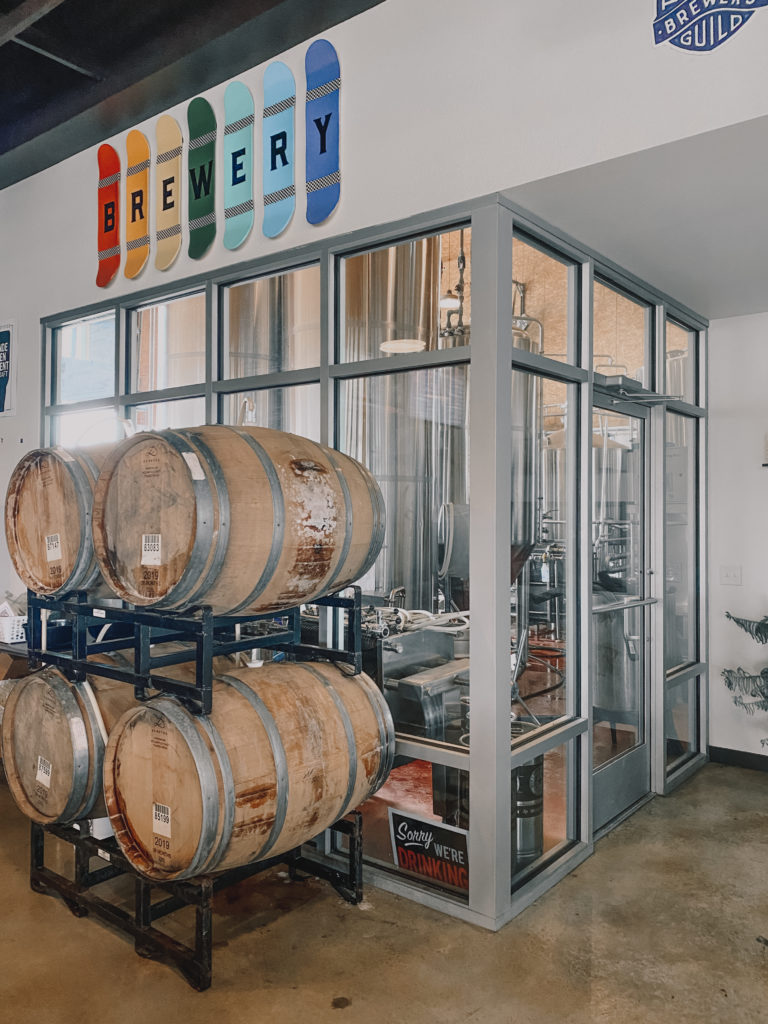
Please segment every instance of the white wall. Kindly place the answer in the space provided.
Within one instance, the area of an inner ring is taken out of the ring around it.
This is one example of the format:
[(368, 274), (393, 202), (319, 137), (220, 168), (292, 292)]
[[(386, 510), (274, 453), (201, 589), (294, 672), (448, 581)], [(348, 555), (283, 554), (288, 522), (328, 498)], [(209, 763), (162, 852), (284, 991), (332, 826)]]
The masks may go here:
[[(720, 674), (724, 668), (742, 667), (748, 671), (759, 672), (768, 665), (768, 647), (758, 645), (750, 636), (724, 617), (726, 611), (743, 618), (759, 619), (768, 614), (768, 530), (765, 523), (768, 506), (768, 468), (763, 468), (768, 427), (768, 406), (766, 384), (768, 380), (768, 314), (715, 321), (710, 325), (709, 442), (710, 688), (710, 743), (714, 746), (768, 755), (759, 740), (768, 736), (768, 713), (751, 717), (734, 706)], [(741, 567), (741, 586), (720, 584), (720, 567)]]
[[(388, 221), (767, 114), (764, 64), (768, 41), (768, 11), (759, 11), (733, 39), (711, 54), (687, 54), (668, 45), (655, 47), (652, 39), (653, 0), (475, 0), (387, 0), (382, 5), (326, 33), (339, 52), (342, 69), (342, 198), (337, 212), (320, 228), (306, 225), (300, 199), (295, 219), (279, 240), (264, 240), (258, 225), (238, 253), (227, 253), (219, 238), (203, 261), (191, 261), (183, 253), (172, 270), (161, 274), (150, 265), (134, 283), (120, 276), (108, 289), (96, 289), (96, 156), (93, 148), (0, 193), (0, 321), (17, 320), (19, 345), (18, 414), (0, 421), (0, 491), (21, 454), (38, 443), (41, 317), (151, 287), (170, 284), (188, 275), (275, 253), (324, 237)], [(723, 663), (759, 664), (759, 655), (732, 625), (722, 623), (722, 608), (756, 615), (768, 610), (768, 580), (758, 571), (765, 545), (748, 526), (759, 518), (768, 472), (759, 468), (766, 425), (759, 422), (762, 400), (750, 358), (760, 354), (760, 337), (735, 320), (713, 331), (713, 496), (713, 744), (756, 749), (761, 729), (730, 707), (717, 681)], [(716, 582), (719, 563), (742, 563), (745, 586), (726, 590)], [(279, 56), (291, 66), (301, 90), (305, 44)], [(263, 66), (238, 77), (252, 88), (259, 111)], [(297, 185), (302, 185), (303, 141), (300, 116), (297, 120)], [(5, 551), (0, 553), (0, 593), (12, 578)], [(225, 83), (206, 94), (221, 117)], [(747, 488), (747, 513), (724, 481)], [(139, 127), (154, 141), (155, 118)], [(185, 105), (169, 111), (185, 124)], [(125, 136), (111, 140), (124, 157)], [(260, 166), (260, 143), (257, 139), (256, 166)]]

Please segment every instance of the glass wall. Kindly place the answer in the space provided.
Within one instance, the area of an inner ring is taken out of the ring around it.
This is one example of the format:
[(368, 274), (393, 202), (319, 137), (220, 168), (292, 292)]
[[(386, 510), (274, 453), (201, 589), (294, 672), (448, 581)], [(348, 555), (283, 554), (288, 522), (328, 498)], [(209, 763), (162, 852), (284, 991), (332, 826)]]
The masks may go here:
[(116, 329), (114, 312), (110, 312), (62, 325), (53, 331), (53, 358), (52, 401), (60, 404), (75, 403), (96, 399), (111, 397), (115, 389), (116, 347)]
[(225, 318), (221, 377), (225, 379), (240, 378), (319, 365), (321, 348), (320, 327), (320, 268), (316, 265), (284, 273), (258, 278), (227, 287), (224, 292)]
[(650, 384), (650, 355), (648, 322), (650, 317), (650, 310), (646, 304), (599, 280), (594, 282), (593, 334), (593, 370), (606, 376), (625, 376), (636, 380), (647, 388)]
[[(652, 325), (666, 319), (666, 345), (655, 378), (691, 403), (701, 336), (644, 287), (632, 296), (594, 256), (516, 216), (483, 202), (416, 229), (321, 242), (287, 256), (183, 283), (175, 291), (47, 321), (46, 436), (66, 444), (98, 442), (131, 429), (158, 429), (216, 422), (285, 430), (329, 443), (369, 466), (383, 493), (387, 518), (383, 547), (362, 588), (362, 666), (386, 698), (397, 734), (395, 767), (385, 785), (364, 805), (366, 862), (377, 883), (494, 928), (591, 850), (591, 769), (647, 740), (642, 698), (644, 610), (644, 467), (639, 422), (606, 406), (588, 422), (594, 372), (651, 383)], [(671, 775), (698, 754), (700, 679), (697, 501), (702, 432), (690, 406), (667, 411), (664, 494), (657, 495), (665, 544), (664, 664), (668, 673), (662, 723), (665, 769)], [(499, 899), (492, 864), (508, 860), (510, 870)], [(450, 856), (431, 857), (417, 845), (419, 833)], [(305, 615), (330, 635), (340, 624)], [(92, 380), (82, 369), (94, 361), (100, 367)], [(492, 558), (479, 542), (494, 537)], [(496, 808), (510, 807), (500, 829)]]
[(154, 391), (194, 384), (205, 380), (206, 328), (206, 304), (204, 292), (142, 307), (136, 310), (132, 317), (131, 374), (132, 390), (136, 392)]

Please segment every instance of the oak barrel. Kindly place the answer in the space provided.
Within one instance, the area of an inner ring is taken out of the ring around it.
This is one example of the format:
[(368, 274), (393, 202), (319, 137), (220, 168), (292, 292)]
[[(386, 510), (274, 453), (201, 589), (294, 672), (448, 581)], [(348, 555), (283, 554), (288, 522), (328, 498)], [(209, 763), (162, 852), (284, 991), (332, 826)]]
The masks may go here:
[(136, 434), (117, 445), (104, 463), (95, 489), (93, 515), (94, 546), (104, 577), (118, 596), (135, 605), (183, 610), (210, 604), (215, 614), (254, 614), (280, 611), (340, 589), (364, 575), (374, 563), (384, 539), (385, 514), (381, 491), (368, 470), (350, 457), (297, 435), (256, 427), (207, 426)]
[[(102, 790), (102, 768), (105, 746), (111, 729), (124, 713), (137, 705), (131, 684), (98, 676), (98, 663), (129, 668), (134, 664), (132, 651), (116, 651), (90, 656), (93, 668), (85, 681), (72, 683), (57, 669), (50, 667), (13, 682), (5, 696), (5, 711), (0, 706), (0, 741), (8, 784), (19, 808), (29, 817), (42, 824), (67, 823), (81, 818), (106, 816)], [(196, 674), (195, 661), (188, 661), (162, 668), (163, 675), (186, 682), (193, 682)], [(194, 657), (187, 644), (173, 642), (153, 646), (152, 656), (161, 656), (185, 650)], [(213, 671), (226, 671), (234, 664), (229, 657), (216, 657)], [(0, 705), (3, 700), (4, 683), (0, 683)]]
[(94, 553), (91, 524), (93, 490), (101, 466), (112, 444), (81, 449), (50, 448), (33, 450), (25, 455), (13, 470), (6, 494), (5, 527), (8, 549), (16, 572), (27, 588), (42, 595), (62, 594), (76, 590), (93, 590), (103, 583)]
[(124, 712), (136, 704), (132, 687), (124, 683), (89, 675), (85, 681), (72, 683), (56, 668), (47, 667), (18, 681), (8, 696), (1, 726), (3, 760), (8, 785), (17, 804), (24, 814), (40, 824), (69, 823), (80, 818), (105, 816), (102, 790), (102, 766), (104, 749), (109, 731)]
[(283, 853), (313, 838), (376, 791), (390, 774), (394, 753), (394, 730), (389, 709), (377, 687), (365, 674), (350, 676), (328, 663), (270, 663), (261, 667), (236, 670), (215, 678), (211, 716), (194, 716), (173, 698), (159, 697), (125, 714), (111, 734), (104, 759), (104, 792), (111, 823), (123, 852), (137, 870), (152, 879), (181, 879), (220, 871)]

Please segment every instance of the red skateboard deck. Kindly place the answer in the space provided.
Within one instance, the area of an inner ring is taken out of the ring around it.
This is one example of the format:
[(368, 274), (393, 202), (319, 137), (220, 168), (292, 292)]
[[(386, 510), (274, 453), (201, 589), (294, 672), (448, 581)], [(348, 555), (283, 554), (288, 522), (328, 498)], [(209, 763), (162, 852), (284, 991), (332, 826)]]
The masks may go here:
[(112, 145), (104, 144), (99, 147), (97, 156), (99, 173), (98, 188), (98, 270), (96, 282), (98, 287), (105, 287), (113, 280), (119, 270), (120, 260), (119, 205), (120, 159)]

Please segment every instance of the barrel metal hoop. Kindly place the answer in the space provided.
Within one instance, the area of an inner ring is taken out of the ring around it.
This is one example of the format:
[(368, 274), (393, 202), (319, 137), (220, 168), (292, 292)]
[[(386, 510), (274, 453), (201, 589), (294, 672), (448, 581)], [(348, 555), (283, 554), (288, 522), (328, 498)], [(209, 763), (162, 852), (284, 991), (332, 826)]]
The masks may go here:
[(216, 580), (222, 568), (228, 549), (231, 516), (229, 493), (226, 480), (218, 460), (209, 447), (199, 436), (190, 429), (184, 431), (185, 436), (202, 454), (212, 475), (216, 487), (219, 521), (212, 559), (203, 579), (184, 599), (184, 606), (189, 607), (203, 599), (209, 586)]
[(243, 682), (238, 677), (226, 675), (217, 676), (217, 680), (224, 682), (233, 688), (249, 703), (259, 716), (267, 734), (274, 760), (276, 773), (276, 809), (274, 822), (269, 836), (254, 860), (263, 859), (275, 844), (284, 826), (287, 810), (289, 791), (289, 777), (286, 754), (277, 724), (263, 700)]
[(235, 615), (249, 607), (264, 590), (273, 576), (282, 552), (285, 528), (285, 500), (278, 475), (272, 460), (261, 444), (246, 432), (234, 427), (229, 427), (230, 430), (244, 440), (256, 454), (269, 480), (273, 507), (273, 526), (271, 547), (265, 566), (255, 586), (246, 598), (228, 614)]
[[(83, 589), (92, 582), (93, 571), (92, 564), (94, 557), (91, 529), (93, 486), (89, 483), (82, 465), (77, 461), (81, 454), (66, 453), (68, 458), (62, 458), (61, 453), (66, 449), (54, 448), (53, 452), (64, 466), (74, 486), (80, 515), (80, 538), (78, 556), (70, 574), (55, 593), (63, 593), (70, 589)], [(83, 579), (85, 573), (89, 576)]]
[(330, 591), (346, 562), (351, 544), (354, 524), (352, 500), (348, 484), (341, 468), (332, 450), (328, 448), (325, 453), (337, 476), (344, 496), (346, 517), (346, 526), (345, 535), (341, 552), (336, 566), (330, 577), (326, 582), (323, 589)]
[(45, 683), (54, 691), (66, 716), (69, 727), (73, 756), (72, 781), (68, 800), (64, 808), (55, 820), (64, 824), (75, 820), (83, 802), (87, 790), (89, 766), (89, 754), (86, 730), (79, 705), (69, 684), (60, 677), (47, 673), (43, 673)]
[(354, 731), (347, 707), (331, 682), (319, 671), (309, 663), (303, 663), (301, 667), (312, 675), (326, 688), (340, 715), (347, 741), (349, 760), (348, 785), (343, 804), (343, 808), (339, 816), (346, 814), (350, 808), (350, 803), (357, 783), (357, 746)]
[(188, 866), (174, 877), (181, 879), (195, 876), (199, 872), (210, 856), (215, 843), (219, 818), (219, 800), (218, 787), (210, 754), (194, 723), (195, 719), (179, 704), (167, 698), (156, 698), (144, 706), (163, 714), (177, 729), (187, 744), (194, 761), (198, 776), (202, 801), (202, 817), (199, 842), (195, 852)]
[(202, 868), (202, 872), (209, 872), (214, 870), (229, 847), (234, 826), (235, 810), (234, 782), (230, 759), (219, 731), (208, 716), (200, 715), (195, 718), (202, 726), (206, 732), (217, 756), (222, 777), (223, 801), (223, 819), (221, 835), (219, 842)]
[(91, 766), (91, 785), (78, 812), (78, 817), (87, 817), (93, 808), (102, 789), (103, 767), (104, 754), (107, 740), (107, 735), (102, 716), (91, 687), (86, 680), (72, 682), (72, 687), (79, 694), (88, 719), (93, 740), (93, 762)]
[(377, 687), (365, 673), (361, 673), (356, 677), (363, 686), (373, 709), (378, 724), (382, 751), (377, 774), (370, 793), (376, 792), (388, 777), (394, 765), (396, 739), (395, 734), (394, 722), (388, 704)]
[[(175, 585), (160, 599), (152, 603), (159, 607), (170, 607), (176, 609), (189, 605), (188, 596), (195, 586), (213, 551), (217, 550), (220, 537), (215, 534), (213, 529), (214, 513), (214, 504), (210, 481), (207, 476), (202, 480), (195, 479), (190, 470), (190, 478), (195, 495), (196, 509), (196, 522), (195, 537), (191, 553), (181, 576)], [(171, 446), (183, 459), (185, 454), (197, 457), (198, 453), (188, 439), (186, 430), (163, 430), (154, 435)], [(209, 464), (211, 475), (215, 477)], [(142, 435), (134, 435), (140, 439)]]

